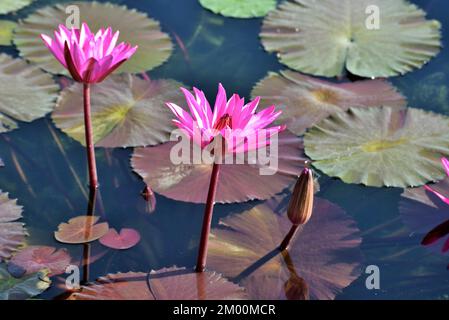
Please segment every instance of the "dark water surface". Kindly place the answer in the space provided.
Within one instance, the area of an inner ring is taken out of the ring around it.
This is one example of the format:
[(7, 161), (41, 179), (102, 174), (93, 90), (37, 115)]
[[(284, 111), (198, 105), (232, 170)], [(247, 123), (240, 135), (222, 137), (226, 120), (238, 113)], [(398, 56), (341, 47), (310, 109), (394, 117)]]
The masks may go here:
[[(201, 87), (212, 100), (215, 94), (218, 82), (222, 82), (229, 92), (237, 92), (248, 98), (252, 87), (269, 72), (284, 69), (275, 56), (264, 52), (258, 36), (262, 19), (228, 19), (205, 10), (194, 0), (129, 0), (110, 2), (122, 4), (146, 12), (161, 23), (162, 30), (170, 34), (175, 44), (175, 50), (169, 61), (149, 73), (152, 78), (172, 78), (191, 86)], [(0, 155), (6, 166), (0, 170), (0, 188), (24, 206), (24, 217), (30, 236), (27, 243), (68, 248), (74, 259), (82, 259), (82, 246), (64, 246), (54, 240), (53, 233), (59, 224), (74, 216), (86, 214), (87, 205), (87, 178), (85, 152), (81, 145), (56, 129), (48, 117), (29, 124), (22, 123), (19, 130), (0, 135)], [(372, 264), (379, 266), (381, 271), (381, 290), (371, 291), (366, 289), (364, 274), (336, 298), (341, 299), (400, 299), (409, 298), (440, 299), (449, 298), (449, 272), (446, 268), (449, 261), (446, 257), (430, 252), (419, 245), (420, 237), (413, 235), (403, 224), (398, 211), (401, 189), (383, 189), (344, 184), (340, 181), (322, 176), (320, 196), (342, 206), (356, 221), (363, 234), (362, 248), (365, 258), (364, 266)], [(110, 226), (115, 228), (130, 227), (137, 229), (142, 234), (142, 240), (136, 247), (125, 251), (108, 251), (90, 266), (91, 280), (103, 275), (120, 271), (147, 271), (173, 265), (193, 267), (195, 262), (204, 206), (173, 201), (157, 194), (156, 212), (149, 214), (147, 202), (139, 195), (145, 185), (129, 166), (132, 149), (98, 149), (97, 153), (98, 172), (101, 184), (97, 213), (106, 216)], [(443, 25), (444, 48), (441, 53), (423, 68), (391, 81), (409, 98), (410, 106), (449, 114), (449, 51), (447, 37), (449, 33), (449, 3), (445, 0), (413, 0), (416, 4), (427, 11), (429, 18), (438, 19)], [(215, 210), (214, 225), (223, 217), (252, 207), (260, 202), (251, 202), (237, 205), (218, 205)], [(44, 5), (63, 1), (38, 0), (29, 8), (21, 12), (25, 15)], [(93, 255), (100, 254), (106, 249), (96, 242), (92, 246)], [(58, 294), (58, 290), (50, 289), (41, 297), (52, 298)], [(188, 52), (183, 52), (175, 41), (175, 34), (185, 45)], [(2, 51), (17, 55), (14, 50), (1, 47)]]

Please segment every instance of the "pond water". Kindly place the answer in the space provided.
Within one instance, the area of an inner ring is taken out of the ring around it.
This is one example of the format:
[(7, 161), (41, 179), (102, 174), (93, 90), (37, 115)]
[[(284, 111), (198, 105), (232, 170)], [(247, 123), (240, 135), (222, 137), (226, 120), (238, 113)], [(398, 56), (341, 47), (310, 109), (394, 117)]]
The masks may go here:
[[(252, 87), (269, 72), (284, 69), (275, 56), (264, 51), (258, 37), (262, 19), (228, 19), (203, 9), (196, 0), (142, 0), (112, 1), (147, 13), (161, 23), (162, 30), (170, 34), (175, 44), (174, 52), (168, 61), (161, 66), (149, 72), (150, 78), (173, 78), (189, 86), (201, 87), (211, 100), (216, 92), (217, 83), (221, 82), (229, 92), (237, 92), (248, 98)], [(131, 227), (139, 231), (142, 237), (138, 245), (126, 251), (106, 251), (97, 241), (90, 246), (92, 256), (98, 256), (89, 267), (91, 281), (106, 274), (122, 271), (146, 271), (173, 265), (191, 267), (195, 264), (204, 206), (179, 202), (157, 195), (156, 210), (150, 214), (149, 205), (140, 194), (146, 184), (130, 168), (131, 149), (108, 149), (98, 148), (96, 152), (99, 177), (101, 183), (96, 212), (106, 218), (114, 228)], [(88, 203), (87, 175), (84, 147), (58, 130), (48, 116), (31, 123), (21, 123), (20, 129), (0, 135), (0, 155), (6, 166), (0, 169), (0, 189), (6, 191), (24, 207), (24, 218), (29, 234), (28, 243), (68, 248), (74, 260), (83, 258), (83, 245), (63, 245), (54, 239), (53, 234), (59, 224), (74, 216), (85, 214)], [(381, 272), (381, 290), (366, 290), (364, 273), (340, 294), (336, 299), (449, 299), (449, 259), (420, 246), (421, 237), (414, 234), (404, 226), (398, 208), (402, 189), (372, 188), (348, 184), (326, 177), (323, 173), (320, 177), (320, 196), (337, 204), (353, 217), (362, 233), (363, 268), (368, 265), (377, 265)], [(449, 31), (449, 5), (446, 0), (412, 0), (427, 12), (429, 18), (440, 20), (443, 26), (443, 51), (424, 68), (391, 80), (408, 99), (411, 106), (449, 114), (449, 94), (443, 95), (449, 84), (449, 44), (446, 37)], [(254, 201), (233, 205), (216, 205), (213, 226), (222, 218), (251, 208), (261, 202)], [(20, 14), (25, 16), (43, 5), (62, 1), (39, 0)], [(56, 288), (51, 288), (40, 297), (47, 299), (55, 298), (62, 292)], [(0, 50), (17, 56), (15, 49), (1, 47)]]

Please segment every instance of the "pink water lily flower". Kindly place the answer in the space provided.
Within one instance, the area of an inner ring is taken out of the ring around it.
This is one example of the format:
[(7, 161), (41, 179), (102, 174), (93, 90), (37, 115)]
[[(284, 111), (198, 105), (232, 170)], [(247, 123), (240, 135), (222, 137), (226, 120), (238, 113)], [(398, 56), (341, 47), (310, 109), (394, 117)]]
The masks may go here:
[[(246, 104), (239, 95), (235, 94), (228, 100), (223, 86), (219, 84), (218, 92), (213, 112), (208, 102), (203, 91), (193, 88), (195, 95), (194, 97), (186, 88), (181, 88), (185, 96), (187, 104), (190, 110), (190, 114), (179, 106), (173, 103), (167, 103), (167, 105), (178, 118), (172, 121), (178, 127), (189, 137), (198, 144), (204, 147), (211, 143), (216, 136), (220, 135), (225, 138), (227, 144), (228, 152), (244, 152), (257, 149), (270, 144), (270, 137), (285, 129), (284, 125), (268, 127), (281, 113), (281, 111), (276, 111), (275, 106), (271, 106), (261, 111), (256, 113), (256, 109), (260, 101), (260, 96)], [(230, 144), (230, 136), (234, 141)]]
[(63, 25), (59, 26), (58, 30), (54, 32), (55, 37), (54, 39), (42, 33), (41, 37), (48, 48), (60, 63), (68, 70), (75, 81), (86, 83), (97, 83), (102, 81), (135, 53), (138, 47), (123, 43), (116, 45), (119, 35), (119, 31), (113, 33), (112, 28), (101, 29), (95, 34), (91, 32), (87, 24), (83, 23), (81, 29), (74, 29), (70, 30)]
[[(425, 189), (433, 193), (444, 202), (447, 204), (449, 204), (449, 199), (448, 197), (433, 189), (430, 186), (426, 185), (425, 184)], [(447, 175), (449, 178), (449, 160), (445, 158), (441, 158), (441, 161)]]

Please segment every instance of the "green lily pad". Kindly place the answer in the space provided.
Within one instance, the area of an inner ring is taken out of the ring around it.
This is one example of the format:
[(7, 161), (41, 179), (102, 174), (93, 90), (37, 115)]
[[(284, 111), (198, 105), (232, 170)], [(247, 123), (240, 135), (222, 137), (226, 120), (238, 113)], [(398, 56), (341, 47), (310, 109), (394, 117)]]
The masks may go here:
[(276, 5), (276, 0), (199, 0), (200, 4), (207, 9), (208, 9), (217, 14), (222, 14), (223, 16), (237, 18), (245, 18), (262, 17), (266, 15), (271, 10), (275, 9)]
[(0, 54), (0, 133), (9, 131), (18, 128), (18, 121), (30, 122), (36, 119), (43, 117), (53, 109), (57, 95), (58, 87), (50, 76), (35, 66), (31, 66), (21, 59), (15, 59), (5, 54)]
[(252, 97), (260, 96), (266, 105), (274, 105), (283, 111), (277, 120), (280, 123), (286, 124), (288, 129), (298, 135), (302, 135), (307, 129), (335, 112), (344, 111), (351, 107), (377, 107), (381, 105), (387, 105), (391, 107), (402, 107), (406, 104), (405, 99), (391, 84), (384, 80), (373, 80), (359, 81), (352, 83), (333, 83), (307, 76), (297, 72), (286, 70), (279, 73), (271, 73), (254, 87)]
[[(435, 20), (426, 20), (426, 12), (404, 0), (297, 0), (283, 2), (276, 10), (269, 13), (264, 21), (261, 34), (262, 42), (268, 52), (277, 52), (281, 62), (293, 69), (311, 74), (330, 77), (342, 75), (345, 69), (354, 74), (365, 77), (387, 77), (400, 75), (422, 66), (438, 53), (441, 47), (440, 34), (441, 24)], [(365, 12), (369, 6), (376, 6), (379, 10), (379, 28), (372, 24), (371, 16)]]
[(398, 187), (419, 186), (431, 181), (442, 179), (445, 174), (440, 162), (440, 157), (449, 155), (449, 118), (419, 109), (409, 108), (398, 110), (387, 107), (379, 108), (352, 108), (347, 112), (340, 112), (320, 122), (305, 135), (305, 146), (306, 154), (314, 160), (313, 165), (328, 175), (341, 178), (346, 183), (360, 183), (365, 185), (378, 187), (385, 186)]
[[(160, 31), (159, 22), (149, 18), (146, 14), (124, 6), (120, 6), (109, 3), (87, 2), (75, 2), (70, 4), (80, 7), (80, 20), (87, 23), (93, 32), (103, 27), (111, 26), (115, 30), (120, 30), (119, 42), (124, 42), (140, 46), (135, 55), (120, 68), (116, 72), (129, 72), (134, 73), (146, 71), (158, 66), (167, 60), (172, 50), (172, 44), (168, 35)], [(59, 4), (54, 6), (48, 6), (38, 10), (22, 21), (16, 31), (14, 42), (18, 48), (21, 56), (38, 65), (46, 71), (57, 74), (67, 74), (63, 66), (59, 63), (45, 46), (40, 38), (40, 34), (52, 35), (59, 24), (65, 24), (68, 17), (65, 4)]]
[(51, 282), (48, 276), (48, 271), (44, 270), (18, 279), (13, 277), (9, 274), (5, 265), (0, 265), (0, 300), (23, 300), (37, 296), (49, 288)]
[[(91, 95), (92, 120), (94, 133), (94, 143), (100, 147), (123, 147), (155, 145), (169, 140), (173, 117), (169, 109), (165, 106), (165, 102), (170, 101), (180, 104), (184, 99), (179, 87), (183, 85), (173, 80), (145, 80), (129, 74), (111, 76), (103, 82), (92, 86)], [(76, 83), (63, 90), (57, 102), (57, 107), (52, 114), (52, 118), (56, 126), (70, 136), (84, 145), (85, 141), (84, 129), (82, 84)]]
[(17, 222), (22, 216), (22, 207), (17, 204), (17, 200), (10, 199), (7, 193), (0, 192), (0, 262), (11, 257), (12, 253), (18, 250), (19, 247), (23, 245), (27, 233), (22, 222)]
[(0, 14), (5, 14), (19, 10), (27, 6), (36, 0), (2, 0), (0, 4)]
[(17, 23), (7, 20), (0, 20), (0, 45), (7, 46), (11, 45), (12, 44), (13, 32), (16, 27), (17, 27)]

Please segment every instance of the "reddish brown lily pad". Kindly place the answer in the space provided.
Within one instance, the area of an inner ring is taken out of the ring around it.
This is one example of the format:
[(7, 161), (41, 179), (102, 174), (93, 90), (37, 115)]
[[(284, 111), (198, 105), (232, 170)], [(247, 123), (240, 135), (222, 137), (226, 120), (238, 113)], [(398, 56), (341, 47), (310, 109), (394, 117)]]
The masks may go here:
[(55, 232), (55, 236), (56, 240), (63, 243), (74, 244), (78, 244), (90, 242), (97, 240), (103, 236), (109, 231), (109, 227), (107, 222), (97, 223), (100, 217), (96, 216), (79, 216), (69, 220), (68, 223), (61, 223), (58, 227), (58, 231)]
[(49, 271), (49, 276), (59, 275), (64, 273), (67, 267), (71, 262), (71, 258), (66, 249), (59, 249), (48, 246), (31, 246), (22, 250), (11, 258), (8, 264), (8, 270), (12, 275), (18, 270), (23, 270), (23, 275), (29, 275), (40, 271), (46, 269)]
[(287, 216), (285, 206), (279, 206), (280, 200), (266, 204), (261, 204), (246, 212), (228, 217), (221, 221), (222, 228), (213, 229), (209, 245), (208, 267), (222, 273), (233, 281), (237, 281), (246, 288), (250, 297), (254, 299), (332, 299), (343, 289), (356, 279), (360, 273), (362, 258), (360, 247), (361, 239), (358, 235), (359, 231), (353, 219), (346, 215), (343, 210), (326, 200), (315, 198), (313, 213), (309, 223), (304, 225), (292, 242), (288, 251), (279, 252), (278, 247), (292, 226)]
[(130, 272), (126, 273), (110, 274), (97, 280), (95, 283), (81, 288), (80, 292), (73, 293), (68, 300), (219, 300), (242, 299), (246, 297), (243, 289), (237, 285), (228, 281), (216, 273), (212, 272), (197, 273), (183, 268), (172, 267), (150, 272), (150, 274), (139, 272)]
[[(403, 221), (412, 232), (422, 237), (422, 244), (427, 245), (432, 250), (444, 254), (449, 254), (449, 205), (441, 200), (438, 196), (422, 187), (406, 189), (402, 195), (403, 199), (400, 203), (400, 211)], [(430, 187), (442, 195), (449, 196), (449, 179), (448, 177)]]
[[(217, 203), (228, 203), (243, 202), (256, 199), (267, 199), (281, 191), (294, 181), (304, 167), (307, 160), (303, 151), (303, 143), (301, 139), (288, 132), (279, 133), (278, 169), (275, 175), (261, 175), (259, 165), (243, 164), (221, 164), (220, 174), (216, 198)], [(176, 142), (169, 142), (159, 146), (143, 148), (137, 148), (132, 156), (131, 164), (134, 169), (154, 191), (174, 200), (198, 203), (205, 203), (213, 164), (186, 164), (174, 165), (170, 159), (170, 151)]]
[(275, 105), (283, 111), (277, 120), (280, 123), (286, 124), (289, 130), (298, 135), (303, 134), (306, 130), (335, 112), (347, 110), (351, 107), (371, 107), (388, 106), (397, 108), (404, 107), (406, 103), (405, 99), (391, 84), (384, 80), (369, 80), (350, 83), (334, 83), (303, 75), (298, 72), (286, 70), (279, 73), (271, 73), (257, 84), (252, 91), (252, 96), (260, 96), (266, 105)]
[(141, 238), (140, 233), (134, 229), (126, 228), (121, 229), (119, 234), (115, 229), (111, 228), (104, 236), (99, 239), (100, 243), (105, 246), (113, 249), (122, 250), (128, 249), (135, 246), (139, 242)]
[(9, 199), (8, 194), (0, 191), (0, 262), (11, 257), (11, 254), (16, 251), (24, 242), (27, 233), (23, 223), (16, 221), (22, 217), (22, 207), (17, 205), (17, 200)]

